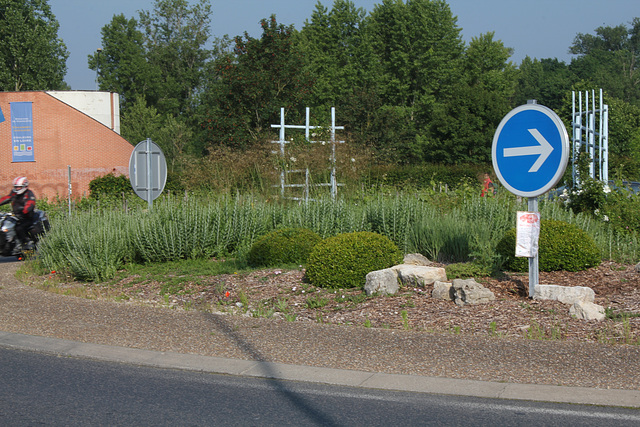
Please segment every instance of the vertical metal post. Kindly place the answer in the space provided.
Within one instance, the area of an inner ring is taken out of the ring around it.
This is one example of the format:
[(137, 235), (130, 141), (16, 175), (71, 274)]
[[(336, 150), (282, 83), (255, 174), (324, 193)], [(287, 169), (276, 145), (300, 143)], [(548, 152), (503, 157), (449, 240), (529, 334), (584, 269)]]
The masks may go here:
[(71, 199), (72, 191), (71, 172), (71, 167), (72, 166), (68, 165), (68, 204), (69, 218), (71, 215)]
[[(529, 297), (533, 298), (535, 292), (535, 288), (539, 283), (539, 257), (537, 252), (535, 256), (528, 258), (529, 262)], [(528, 212), (538, 212), (538, 201), (537, 197), (529, 197), (528, 200)]]
[(153, 202), (152, 191), (153, 191), (152, 187), (151, 164), (151, 152), (152, 154), (151, 145), (151, 141), (148, 137), (146, 140), (146, 155), (147, 177), (147, 186), (148, 208), (151, 212)]
[(576, 164), (575, 162), (577, 157), (576, 152), (576, 132), (577, 134), (576, 125), (576, 108), (575, 104), (576, 100), (575, 91), (572, 91), (572, 151), (571, 155), (572, 163), (572, 181), (575, 186), (576, 172)]
[(305, 130), (305, 137), (307, 141), (309, 141), (310, 133), (310, 107), (306, 107), (306, 111)]
[(337, 193), (336, 172), (336, 168), (335, 161), (336, 163), (335, 148), (336, 143), (335, 138), (335, 133), (336, 129), (335, 122), (335, 107), (331, 107), (331, 144), (332, 148), (331, 163), (331, 197), (335, 201)]
[(285, 183), (285, 170), (284, 166), (285, 152), (285, 120), (284, 107), (281, 108), (281, 113), (280, 130), (279, 134), (280, 138), (280, 149), (282, 161), (282, 168), (280, 176), (281, 184), (281, 196), (284, 197)]

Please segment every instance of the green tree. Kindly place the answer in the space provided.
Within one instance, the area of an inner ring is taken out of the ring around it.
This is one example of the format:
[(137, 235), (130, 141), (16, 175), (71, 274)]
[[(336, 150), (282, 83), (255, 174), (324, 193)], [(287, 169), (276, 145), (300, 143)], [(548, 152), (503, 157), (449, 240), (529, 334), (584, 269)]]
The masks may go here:
[(134, 145), (149, 138), (156, 141), (159, 135), (163, 120), (162, 116), (158, 112), (156, 108), (148, 105), (143, 95), (137, 95), (135, 100), (123, 115), (121, 122), (121, 136)]
[(578, 56), (571, 61), (570, 68), (578, 77), (606, 90), (612, 96), (636, 105), (640, 105), (640, 72), (638, 64), (640, 63), (640, 18), (636, 17), (632, 20), (630, 28), (623, 25), (612, 27), (600, 27), (595, 30), (595, 35), (578, 33), (569, 51)]
[(90, 69), (99, 71), (98, 76), (98, 81), (100, 89), (119, 93), (122, 106), (123, 115), (127, 113), (128, 109), (136, 102), (136, 98), (144, 94), (152, 83), (151, 70), (146, 58), (146, 50), (144, 44), (144, 36), (138, 28), (138, 23), (134, 18), (128, 19), (121, 14), (113, 17), (111, 22), (101, 29), (102, 39), (102, 51), (89, 55), (88, 64)]
[(293, 27), (276, 23), (275, 15), (270, 18), (261, 20), (262, 34), (259, 38), (254, 38), (245, 33), (244, 37), (235, 37), (235, 46), (232, 52), (217, 60), (211, 73), (208, 77), (209, 84), (203, 97), (202, 107), (203, 126), (207, 134), (208, 144), (225, 144), (238, 147), (244, 147), (254, 142), (262, 140), (272, 133), (271, 124), (280, 122), (280, 112), (281, 106), (288, 111), (295, 111), (301, 109), (300, 103), (308, 94), (312, 87), (312, 80), (306, 70), (303, 56), (293, 43)]
[(145, 11), (140, 12), (140, 24), (144, 32), (147, 59), (152, 69), (151, 79), (145, 98), (163, 114), (176, 115), (190, 111), (197, 91), (201, 88), (204, 69), (206, 63), (212, 54), (205, 46), (209, 40), (211, 7), (208, 0), (199, 0), (193, 7), (185, 0), (156, 0), (153, 12)]
[(381, 101), (384, 106), (374, 121), (378, 138), (376, 144), (399, 162), (418, 162), (425, 159), (426, 145), (437, 142), (429, 137), (428, 128), (439, 103), (444, 102), (458, 80), (461, 69), (464, 46), (456, 20), (446, 2), (438, 0), (383, 0), (382, 4), (375, 7), (367, 26), (381, 71), (378, 84)]
[(310, 105), (327, 108), (342, 104), (353, 94), (353, 89), (368, 86), (374, 77), (374, 65), (372, 48), (365, 29), (366, 10), (356, 7), (351, 0), (335, 0), (332, 9), (328, 9), (318, 2), (310, 20), (306, 20), (297, 40), (307, 59), (309, 72), (315, 76), (314, 88), (309, 98)]
[(531, 99), (536, 99), (539, 104), (546, 106), (556, 111), (563, 105), (563, 99), (567, 93), (571, 91), (572, 83), (575, 78), (565, 63), (556, 59), (532, 59), (527, 56), (523, 60), (519, 68), (519, 73), (518, 82), (515, 95), (515, 104), (520, 105), (524, 104)]
[(513, 50), (504, 46), (502, 41), (494, 40), (494, 33), (490, 32), (473, 38), (464, 54), (463, 66), (457, 83), (443, 102), (437, 103), (433, 109), (429, 135), (425, 140), (426, 158), (431, 161), (451, 163), (490, 163), (492, 138), (496, 128), (503, 117), (512, 107), (511, 103), (516, 84), (517, 69), (509, 59)]
[(66, 61), (69, 55), (65, 45), (62, 40), (58, 38), (59, 25), (46, 0), (0, 0), (0, 91), (48, 90), (59, 90), (68, 89), (68, 85), (63, 81), (67, 70)]
[(102, 29), (103, 50), (88, 57), (89, 68), (98, 71), (98, 79), (101, 89), (115, 91), (121, 94), (124, 112), (135, 102), (137, 96), (143, 95), (147, 103), (157, 109), (160, 115), (178, 115), (190, 112), (195, 98), (201, 87), (204, 68), (211, 53), (205, 46), (209, 39), (209, 31), (211, 8), (208, 0), (200, 0), (194, 6), (190, 6), (186, 0), (155, 0), (153, 11), (140, 11), (138, 20), (133, 18), (128, 19), (121, 15), (114, 16), (111, 22)]

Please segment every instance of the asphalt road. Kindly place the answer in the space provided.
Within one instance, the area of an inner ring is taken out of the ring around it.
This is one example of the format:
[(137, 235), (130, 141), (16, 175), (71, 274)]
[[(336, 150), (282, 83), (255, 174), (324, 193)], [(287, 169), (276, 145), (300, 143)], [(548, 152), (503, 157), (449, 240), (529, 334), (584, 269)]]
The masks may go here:
[(172, 369), (165, 369), (52, 355), (0, 347), (0, 382), (5, 386), (0, 389), (0, 424), (16, 426), (31, 425), (149, 425), (302, 426), (475, 425), (479, 426), (498, 425), (573, 425), (590, 426), (613, 425), (620, 426), (640, 424), (640, 411), (629, 409), (466, 397), (326, 385), (292, 381), (231, 376)]

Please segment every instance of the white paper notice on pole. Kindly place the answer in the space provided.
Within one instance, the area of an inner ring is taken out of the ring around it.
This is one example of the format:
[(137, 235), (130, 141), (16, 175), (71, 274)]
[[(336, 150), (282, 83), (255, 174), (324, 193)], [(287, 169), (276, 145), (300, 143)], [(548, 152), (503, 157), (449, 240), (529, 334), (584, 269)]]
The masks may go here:
[(538, 255), (540, 227), (540, 212), (533, 212), (517, 211), (517, 232), (515, 257), (534, 257)]

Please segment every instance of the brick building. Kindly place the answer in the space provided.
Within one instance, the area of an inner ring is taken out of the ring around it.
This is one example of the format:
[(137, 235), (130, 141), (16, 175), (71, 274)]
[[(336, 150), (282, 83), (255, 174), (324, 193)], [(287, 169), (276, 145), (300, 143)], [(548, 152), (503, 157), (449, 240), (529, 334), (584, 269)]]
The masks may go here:
[(89, 182), (96, 177), (111, 173), (128, 175), (129, 160), (134, 147), (119, 135), (119, 95), (114, 93), (89, 91), (49, 92), (34, 91), (30, 92), (0, 92), (0, 195), (8, 194), (15, 176), (26, 176), (30, 182), (30, 187), (38, 197), (53, 200), (57, 197), (65, 199), (69, 196), (69, 166), (71, 171), (71, 197), (78, 198), (89, 194)]

